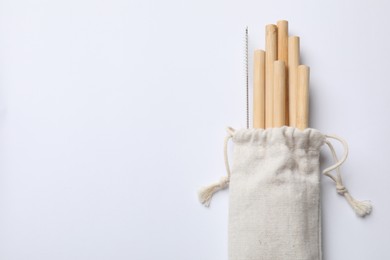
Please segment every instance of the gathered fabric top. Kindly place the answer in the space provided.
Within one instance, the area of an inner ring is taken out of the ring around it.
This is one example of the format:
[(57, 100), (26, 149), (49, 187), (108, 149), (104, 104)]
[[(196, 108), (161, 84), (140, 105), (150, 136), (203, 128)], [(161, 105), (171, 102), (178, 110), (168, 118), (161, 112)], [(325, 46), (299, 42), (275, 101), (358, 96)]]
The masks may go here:
[(318, 130), (312, 128), (308, 128), (303, 131), (297, 128), (285, 126), (278, 128), (256, 129), (245, 129), (233, 130), (232, 128), (228, 128), (228, 134), (230, 134), (234, 143), (238, 144), (243, 143), (249, 143), (263, 147), (273, 146), (278, 145), (285, 145), (291, 149), (319, 150), (325, 142), (326, 136)]

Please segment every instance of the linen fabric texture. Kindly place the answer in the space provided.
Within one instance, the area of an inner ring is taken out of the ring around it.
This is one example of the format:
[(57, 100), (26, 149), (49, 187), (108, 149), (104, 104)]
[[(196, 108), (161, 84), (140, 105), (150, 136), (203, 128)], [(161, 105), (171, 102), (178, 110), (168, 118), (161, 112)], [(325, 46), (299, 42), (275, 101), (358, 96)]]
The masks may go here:
[(232, 137), (234, 143), (233, 160), (229, 186), (230, 190), (228, 240), (229, 260), (321, 260), (321, 224), (320, 201), (320, 172), (319, 159), (320, 149), (325, 140), (325, 136), (315, 129), (307, 129), (303, 131), (290, 127), (265, 129), (245, 129), (236, 131)]

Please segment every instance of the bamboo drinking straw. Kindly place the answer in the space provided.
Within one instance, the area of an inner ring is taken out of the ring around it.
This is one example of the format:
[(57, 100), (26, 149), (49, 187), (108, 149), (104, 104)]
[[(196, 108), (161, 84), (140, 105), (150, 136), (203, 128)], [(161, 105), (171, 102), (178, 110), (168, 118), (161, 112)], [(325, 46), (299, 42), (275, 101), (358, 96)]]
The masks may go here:
[(278, 60), (284, 61), (286, 65), (288, 61), (288, 21), (282, 20), (281, 20), (277, 22), (278, 48), (277, 55), (278, 53)]
[(295, 36), (290, 36), (288, 39), (288, 76), (289, 82), (288, 86), (289, 94), (288, 93), (289, 101), (289, 125), (293, 127), (297, 127), (296, 123), (297, 113), (296, 109), (297, 103), (296, 90), (297, 92), (297, 69), (299, 65), (300, 53), (299, 41), (299, 37)]
[(297, 128), (301, 129), (302, 130), (308, 127), (309, 111), (309, 67), (304, 65), (300, 65), (297, 70), (298, 72), (298, 77), (297, 100), (297, 119), (296, 117)]
[[(278, 35), (277, 39), (278, 43), (278, 50), (277, 52), (278, 56), (278, 60), (284, 61), (285, 67), (289, 66), (288, 65), (288, 21), (284, 20), (281, 20), (277, 22), (277, 31)], [(288, 94), (288, 71), (286, 71), (286, 89), (287, 89), (285, 97), (285, 104), (286, 102), (285, 109), (286, 107), (285, 116), (286, 116), (285, 123), (287, 126), (289, 123), (289, 108), (288, 101), (289, 103)]]
[(255, 50), (254, 55), (254, 60), (253, 95), (253, 128), (265, 128), (265, 52), (262, 50)]
[(273, 126), (276, 127), (280, 127), (284, 125), (286, 125), (286, 102), (285, 104), (286, 97), (285, 99), (286, 93), (286, 73), (284, 61), (279, 60), (274, 62), (274, 119)]
[(266, 72), (265, 95), (266, 98), (265, 101), (266, 106), (265, 111), (265, 128), (273, 127), (273, 98), (274, 94), (273, 87), (273, 63), (277, 58), (277, 29), (276, 25), (270, 24), (266, 26), (266, 42), (265, 46), (266, 50)]

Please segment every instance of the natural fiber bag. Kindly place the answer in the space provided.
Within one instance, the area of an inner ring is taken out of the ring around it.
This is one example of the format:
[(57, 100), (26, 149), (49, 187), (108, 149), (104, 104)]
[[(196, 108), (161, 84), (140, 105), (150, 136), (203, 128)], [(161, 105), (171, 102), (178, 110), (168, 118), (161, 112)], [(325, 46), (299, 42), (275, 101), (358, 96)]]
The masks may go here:
[[(225, 140), (225, 161), (228, 174), (217, 183), (202, 189), (199, 194), (200, 201), (208, 207), (212, 196), (217, 191), (229, 186), (229, 227), (228, 238), (229, 260), (321, 260), (321, 218), (320, 195), (320, 173), (319, 156), (321, 147), (325, 144), (329, 146), (336, 162), (333, 166), (324, 170), (323, 174), (328, 175), (335, 183), (338, 194), (343, 195), (359, 216), (365, 216), (371, 212), (371, 205), (368, 201), (360, 202), (353, 199), (343, 184), (338, 167), (346, 160), (348, 153), (348, 147), (344, 140), (335, 136), (324, 135), (314, 129), (307, 129), (303, 131), (290, 127), (264, 129), (245, 129), (236, 131), (228, 127), (228, 135)], [(344, 145), (345, 153), (342, 159), (338, 161), (336, 153), (329, 139), (339, 140)], [(229, 167), (227, 145), (231, 137), (233, 141), (233, 160), (231, 172)], [(338, 173), (334, 176), (328, 172), (336, 169)]]

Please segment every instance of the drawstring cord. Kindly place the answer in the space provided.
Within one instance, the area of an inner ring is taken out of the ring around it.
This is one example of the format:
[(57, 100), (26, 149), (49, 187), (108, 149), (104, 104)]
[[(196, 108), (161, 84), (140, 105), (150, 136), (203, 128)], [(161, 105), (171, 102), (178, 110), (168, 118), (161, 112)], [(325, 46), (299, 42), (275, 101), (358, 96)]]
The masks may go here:
[(235, 131), (233, 128), (229, 127), (227, 129), (228, 135), (225, 137), (224, 142), (224, 158), (227, 175), (221, 178), (219, 181), (201, 189), (200, 190), (198, 194), (199, 198), (199, 200), (204, 206), (209, 207), (213, 196), (215, 193), (228, 187), (229, 186), (230, 176), (230, 170), (228, 158), (228, 144), (229, 140), (233, 137)]
[[(325, 142), (331, 151), (335, 164), (322, 171), (323, 175), (327, 176), (335, 182), (336, 188), (337, 193), (344, 197), (356, 213), (358, 216), (363, 217), (371, 213), (372, 207), (370, 201), (359, 201), (353, 198), (343, 183), (340, 170), (340, 166), (346, 161), (349, 152), (348, 145), (345, 140), (337, 136), (333, 135), (325, 135), (326, 139)], [(229, 127), (227, 130), (228, 134), (224, 140), (224, 158), (227, 175), (223, 177), (217, 182), (205, 187), (200, 190), (198, 194), (199, 200), (204, 206), (209, 207), (213, 196), (215, 193), (228, 187), (229, 185), (231, 172), (230, 171), (228, 156), (228, 143), (230, 139), (234, 136), (235, 130)], [(344, 149), (344, 153), (343, 157), (339, 160), (337, 156), (336, 152), (332, 144), (328, 139), (333, 139), (339, 141), (343, 145)], [(329, 173), (336, 169), (336, 176)]]
[[(327, 140), (326, 138), (325, 142), (331, 151), (333, 158), (336, 163), (333, 165), (325, 169), (323, 172), (324, 175), (327, 176), (335, 182), (336, 188), (337, 193), (344, 197), (353, 209), (357, 215), (361, 217), (365, 217), (366, 215), (370, 214), (372, 210), (372, 206), (370, 201), (359, 201), (353, 198), (343, 183), (340, 170), (340, 166), (344, 163), (348, 156), (348, 145), (345, 140), (337, 136), (333, 135), (326, 135)], [(328, 139), (333, 139), (339, 141), (343, 145), (344, 149), (344, 153), (343, 157), (339, 160), (336, 153), (335, 149), (331, 143)], [(334, 170), (336, 170), (336, 176), (329, 173)]]

